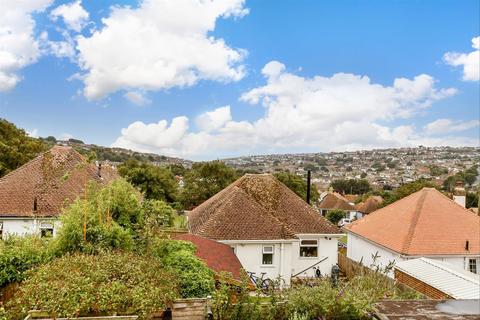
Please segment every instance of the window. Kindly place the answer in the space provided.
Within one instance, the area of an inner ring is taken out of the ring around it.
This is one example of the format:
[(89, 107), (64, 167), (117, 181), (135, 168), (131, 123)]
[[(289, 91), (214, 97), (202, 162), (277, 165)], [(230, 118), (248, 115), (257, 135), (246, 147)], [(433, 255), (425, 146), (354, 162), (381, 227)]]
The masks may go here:
[(42, 222), (40, 228), (40, 235), (42, 238), (47, 237), (52, 237), (53, 235), (54, 228), (52, 223)]
[(477, 260), (475, 259), (469, 259), (469, 271), (473, 273), (477, 274)]
[(0, 240), (3, 239), (3, 222), (0, 221)]
[(300, 257), (318, 257), (318, 240), (301, 240), (300, 245)]
[(263, 246), (262, 251), (262, 264), (265, 265), (272, 265), (273, 263), (274, 246), (272, 245), (268, 245), (270, 246)]

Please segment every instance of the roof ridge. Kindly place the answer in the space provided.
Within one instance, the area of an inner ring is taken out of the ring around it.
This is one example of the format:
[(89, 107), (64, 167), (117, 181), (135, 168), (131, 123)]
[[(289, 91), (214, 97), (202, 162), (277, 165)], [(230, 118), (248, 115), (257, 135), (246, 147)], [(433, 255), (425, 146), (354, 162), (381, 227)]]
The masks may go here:
[(409, 228), (406, 238), (405, 244), (403, 245), (402, 252), (408, 252), (409, 247), (410, 247), (417, 224), (418, 221), (420, 217), (421, 213), (427, 194), (427, 189), (426, 191), (424, 187), (423, 189), (419, 199), (417, 202), (412, 221)]

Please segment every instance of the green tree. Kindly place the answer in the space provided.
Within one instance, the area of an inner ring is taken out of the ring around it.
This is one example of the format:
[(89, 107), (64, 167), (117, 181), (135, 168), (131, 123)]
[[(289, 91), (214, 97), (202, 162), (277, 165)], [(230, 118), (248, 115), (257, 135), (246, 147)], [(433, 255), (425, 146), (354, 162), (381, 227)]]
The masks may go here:
[(128, 160), (118, 167), (119, 174), (136, 187), (143, 193), (147, 199), (151, 199), (162, 200), (171, 203), (177, 201), (178, 197), (178, 185), (172, 172), (172, 171), (167, 168), (161, 167), (132, 159)]
[(347, 194), (364, 194), (370, 191), (371, 187), (368, 181), (364, 179), (340, 179), (332, 181), (331, 186), (335, 191), (340, 193)]
[(424, 188), (425, 187), (432, 188), (436, 187), (432, 182), (424, 179), (420, 179), (415, 181), (408, 183), (402, 185), (393, 191), (388, 193), (384, 193), (384, 200), (381, 206), (385, 206), (403, 198)]
[(17, 168), (36, 157), (39, 153), (44, 151), (47, 149), (47, 145), (40, 140), (35, 138), (29, 137), (24, 130), (18, 128), (13, 124), (5, 120), (0, 118), (0, 177)]
[(467, 192), (466, 197), (466, 208), (478, 208), (479, 206), (479, 192), (477, 191), (475, 192)]
[(222, 162), (218, 161), (213, 161), (211, 162), (195, 163), (189, 171), (184, 175), (184, 187), (181, 196), (181, 201), (185, 209), (188, 209), (197, 206), (209, 198), (223, 189), (237, 179), (236, 171)]
[(326, 218), (331, 222), (336, 225), (341, 219), (346, 217), (346, 213), (344, 210), (338, 209), (332, 209), (334, 210), (329, 210), (326, 214)]
[[(307, 189), (307, 183), (305, 179), (297, 175), (291, 173), (287, 171), (282, 171), (284, 172), (275, 173), (274, 176), (300, 197), (306, 201)], [(318, 200), (319, 194), (317, 189), (315, 185), (311, 184), (311, 191), (310, 195), (311, 203), (313, 203)]]

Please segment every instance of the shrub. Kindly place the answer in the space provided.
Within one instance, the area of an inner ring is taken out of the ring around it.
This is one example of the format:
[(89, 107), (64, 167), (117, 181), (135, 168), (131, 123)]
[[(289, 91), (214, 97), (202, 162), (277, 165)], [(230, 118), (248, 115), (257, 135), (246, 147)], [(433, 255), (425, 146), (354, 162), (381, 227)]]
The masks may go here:
[(204, 262), (198, 259), (195, 255), (195, 246), (189, 242), (157, 238), (154, 242), (151, 249), (151, 254), (159, 260), (163, 266), (178, 276), (180, 284), (180, 290), (181, 296), (185, 298), (190, 297), (204, 297), (213, 293), (215, 285), (213, 271), (208, 268)]
[(177, 281), (174, 275), (163, 269), (160, 263), (152, 257), (141, 256), (131, 253), (111, 252), (97, 255), (86, 255), (82, 254), (66, 255), (31, 271), (28, 278), (21, 285), (14, 299), (7, 303), (6, 309), (10, 318), (16, 319), (24, 316), (29, 309), (36, 309), (45, 311), (56, 317), (73, 317), (84, 315), (138, 314), (142, 320), (149, 314), (164, 309), (168, 303), (178, 297)]
[(43, 239), (33, 236), (17, 237), (11, 236), (4, 242), (0, 241), (0, 288), (10, 283), (22, 281), (25, 277), (25, 271), (26, 271), (34, 266), (47, 262), (53, 257), (54, 253), (49, 247), (48, 240)]
[(332, 209), (334, 210), (329, 210), (326, 214), (326, 218), (331, 222), (336, 225), (341, 219), (346, 217), (346, 212), (340, 209)]

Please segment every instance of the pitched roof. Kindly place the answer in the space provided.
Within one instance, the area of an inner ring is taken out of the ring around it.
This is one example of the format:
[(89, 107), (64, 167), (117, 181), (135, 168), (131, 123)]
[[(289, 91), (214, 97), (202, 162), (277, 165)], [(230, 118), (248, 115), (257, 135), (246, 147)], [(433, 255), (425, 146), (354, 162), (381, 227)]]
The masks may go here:
[(395, 269), (407, 274), (433, 287), (447, 294), (454, 299), (480, 299), (480, 275), (475, 274), (466, 270), (458, 269), (451, 265), (442, 261), (425, 258), (410, 259), (400, 262), (395, 265)]
[(320, 209), (339, 209), (349, 211), (355, 211), (355, 207), (349, 203), (347, 199), (337, 193), (329, 193), (322, 199), (318, 205), (319, 210)]
[[(89, 162), (71, 147), (56, 146), (41, 154), (29, 162), (6, 175), (0, 179), (0, 216), (7, 217), (52, 216), (60, 215), (63, 205), (82, 195), (86, 183), (92, 180), (104, 184), (118, 177), (116, 171), (108, 166), (103, 166), (99, 174), (97, 166)], [(38, 210), (34, 211), (34, 202), (35, 202)]]
[(365, 201), (358, 203), (355, 207), (357, 211), (368, 214), (378, 209), (378, 208), (383, 201), (382, 197), (376, 196), (369, 196)]
[(180, 234), (174, 236), (174, 239), (192, 242), (196, 247), (196, 256), (205, 262), (209, 268), (217, 273), (228, 272), (232, 275), (234, 279), (241, 280), (241, 271), (243, 268), (240, 262), (230, 246), (219, 242), (196, 235), (190, 234)]
[(188, 216), (189, 227), (191, 232), (211, 239), (224, 240), (258, 240), (289, 239), (296, 238), (296, 234), (334, 234), (339, 233), (339, 229), (323, 217), (303, 200), (273, 176), (269, 174), (246, 174), (190, 212)]
[[(347, 231), (358, 235), (401, 254), (426, 256), (439, 255), (471, 255), (480, 253), (480, 217), (459, 205), (434, 188), (424, 188), (419, 191), (373, 212), (364, 218), (356, 221), (345, 227)], [(466, 250), (466, 240), (468, 240), (470, 249)]]

